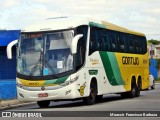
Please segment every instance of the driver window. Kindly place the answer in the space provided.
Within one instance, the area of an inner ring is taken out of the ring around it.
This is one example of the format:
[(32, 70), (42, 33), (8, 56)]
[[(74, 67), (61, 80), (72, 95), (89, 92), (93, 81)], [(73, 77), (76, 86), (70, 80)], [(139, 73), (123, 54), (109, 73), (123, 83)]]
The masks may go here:
[(78, 69), (83, 65), (85, 56), (85, 51), (84, 46), (81, 39), (80, 39), (78, 43), (77, 51), (76, 58), (76, 69)]

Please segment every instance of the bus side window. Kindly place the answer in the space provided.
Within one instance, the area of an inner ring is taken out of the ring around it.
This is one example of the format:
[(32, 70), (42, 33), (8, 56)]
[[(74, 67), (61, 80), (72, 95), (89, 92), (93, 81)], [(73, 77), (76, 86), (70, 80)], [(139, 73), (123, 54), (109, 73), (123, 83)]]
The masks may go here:
[(77, 27), (77, 34), (83, 34), (83, 43), (85, 48), (86, 48), (87, 34), (88, 30), (88, 26), (81, 26)]
[(138, 38), (141, 39), (138, 41), (142, 41), (140, 43), (142, 51), (141, 53), (144, 54), (147, 52), (147, 46), (146, 48), (147, 44), (146, 46), (147, 42), (146, 44), (146, 39), (147, 38), (143, 37)]
[(125, 37), (126, 45), (126, 52), (129, 53), (130, 53), (130, 48), (129, 41), (130, 43), (129, 35), (125, 33)]
[(110, 51), (109, 40), (109, 31), (103, 31), (102, 37), (103, 45), (103, 50), (106, 51)]
[(112, 53), (113, 52), (117, 51), (117, 47), (116, 38), (116, 32), (112, 31), (111, 32), (111, 36), (110, 34), (111, 42), (110, 44), (111, 48)]
[(103, 44), (102, 31), (100, 28), (98, 31), (97, 29), (97, 33), (98, 35), (97, 40), (98, 48), (96, 48), (100, 51), (104, 50), (103, 49)]
[(85, 54), (85, 49), (83, 44), (83, 40), (81, 40), (82, 38), (78, 41), (78, 44), (76, 56), (76, 69), (82, 68), (80, 67), (84, 64)]
[(136, 54), (137, 53), (141, 53), (140, 43), (140, 39), (139, 41), (138, 37), (134, 37), (135, 49)]
[(83, 37), (81, 38), (80, 39), (78, 42), (77, 48), (76, 61), (75, 60), (76, 64), (76, 69), (82, 68), (80, 67), (84, 64), (85, 58), (86, 44), (87, 38), (88, 26), (80, 26), (78, 27), (77, 28), (77, 34), (83, 34)]
[(124, 47), (124, 51), (122, 52), (126, 53), (127, 51), (127, 47), (126, 34), (124, 33), (122, 33), (122, 37), (121, 35), (123, 41)]
[(135, 53), (134, 47), (134, 43), (133, 38), (134, 40), (133, 35), (129, 35), (128, 38), (128, 43), (129, 49), (129, 53)]
[(122, 34), (123, 33), (118, 33), (117, 36), (117, 41), (118, 51), (120, 52), (124, 52), (125, 50), (124, 40)]
[(96, 30), (93, 28), (91, 28), (90, 36), (90, 40), (89, 51), (89, 55), (90, 55), (97, 50), (97, 45), (96, 41), (97, 43), (96, 38)]

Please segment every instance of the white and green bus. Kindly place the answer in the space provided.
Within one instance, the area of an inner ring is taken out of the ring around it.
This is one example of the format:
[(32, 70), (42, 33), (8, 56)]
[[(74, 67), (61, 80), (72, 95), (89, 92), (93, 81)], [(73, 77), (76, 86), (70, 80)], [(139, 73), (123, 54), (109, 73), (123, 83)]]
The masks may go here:
[(83, 102), (90, 105), (101, 99), (104, 94), (114, 93), (119, 94), (123, 97), (137, 97), (140, 95), (140, 91), (149, 87), (148, 57), (146, 39), (144, 34), (126, 29), (122, 27), (103, 21), (91, 19), (62, 18), (60, 18), (47, 20), (43, 23), (38, 24), (27, 27), (21, 31), (19, 39), (12, 42), (7, 46), (8, 55), (11, 59), (11, 49), (14, 44), (18, 42), (17, 53), (17, 93), (19, 101), (36, 101), (40, 107), (48, 107), (51, 101), (83, 99)]

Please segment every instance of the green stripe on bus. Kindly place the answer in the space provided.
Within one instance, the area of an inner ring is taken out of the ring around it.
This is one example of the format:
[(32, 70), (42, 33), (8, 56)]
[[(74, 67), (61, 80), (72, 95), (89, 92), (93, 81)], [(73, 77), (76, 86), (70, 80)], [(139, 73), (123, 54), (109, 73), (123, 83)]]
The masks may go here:
[(51, 84), (60, 84), (65, 82), (68, 78), (68, 76), (66, 76), (64, 77), (52, 80), (46, 80), (46, 83), (45, 81), (44, 85)]
[(111, 85), (124, 85), (124, 80), (123, 82), (119, 67), (117, 61), (117, 60), (114, 53), (110, 52), (100, 52), (100, 54), (103, 64), (105, 71), (106, 74)]

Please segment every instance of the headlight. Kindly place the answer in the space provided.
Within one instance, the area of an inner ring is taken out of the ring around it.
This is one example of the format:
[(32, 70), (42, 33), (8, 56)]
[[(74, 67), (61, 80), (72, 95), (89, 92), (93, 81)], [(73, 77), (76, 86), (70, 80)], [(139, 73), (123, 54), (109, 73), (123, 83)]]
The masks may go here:
[(16, 83), (17, 87), (21, 88), (25, 88), (26, 87), (22, 84), (18, 83), (17, 84)]

